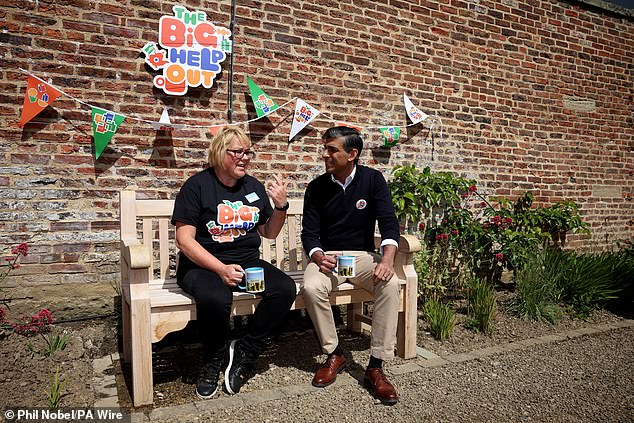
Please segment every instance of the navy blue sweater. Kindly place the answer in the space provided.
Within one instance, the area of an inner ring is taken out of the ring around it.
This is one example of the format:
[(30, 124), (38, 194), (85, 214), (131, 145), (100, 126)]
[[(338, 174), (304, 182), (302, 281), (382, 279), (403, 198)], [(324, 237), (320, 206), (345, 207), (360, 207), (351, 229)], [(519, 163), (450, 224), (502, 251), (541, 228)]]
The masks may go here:
[(399, 226), (394, 210), (390, 193), (383, 175), (379, 171), (357, 164), (355, 176), (345, 192), (341, 186), (332, 181), (331, 174), (327, 173), (321, 175), (309, 183), (305, 193), (301, 240), (307, 254), (314, 248), (319, 247), (325, 251), (334, 250), (348, 250), (375, 251), (374, 234), (377, 221), (382, 239), (392, 239), (399, 242)]

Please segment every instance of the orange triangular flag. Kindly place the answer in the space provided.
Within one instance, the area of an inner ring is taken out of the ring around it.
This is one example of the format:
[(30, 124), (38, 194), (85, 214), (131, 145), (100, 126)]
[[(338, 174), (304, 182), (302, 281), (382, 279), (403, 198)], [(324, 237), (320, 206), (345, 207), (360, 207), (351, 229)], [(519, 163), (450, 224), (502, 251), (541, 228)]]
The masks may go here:
[(60, 91), (40, 80), (32, 76), (28, 77), (27, 85), (19, 127), (22, 127), (43, 110), (62, 94)]

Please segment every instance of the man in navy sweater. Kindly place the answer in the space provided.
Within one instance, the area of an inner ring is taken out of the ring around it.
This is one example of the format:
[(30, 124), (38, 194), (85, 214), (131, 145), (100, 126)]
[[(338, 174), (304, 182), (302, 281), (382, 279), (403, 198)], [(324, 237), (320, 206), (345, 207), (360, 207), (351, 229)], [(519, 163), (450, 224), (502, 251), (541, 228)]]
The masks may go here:
[[(329, 293), (346, 280), (375, 294), (372, 324), (370, 358), (365, 374), (365, 382), (373, 395), (387, 405), (395, 404), (398, 400), (396, 391), (383, 372), (382, 361), (393, 357), (396, 338), (400, 286), (394, 272), (394, 263), (399, 237), (399, 226), (385, 179), (379, 171), (357, 164), (364, 145), (359, 132), (349, 127), (339, 126), (328, 129), (322, 137), (324, 163), (327, 171), (308, 184), (304, 200), (304, 210), (301, 236), (303, 247), (311, 259), (305, 271), (303, 289), (303, 294), (308, 312), (316, 329), (323, 353), (328, 355), (326, 361), (318, 369), (311, 383), (317, 387), (324, 387), (334, 382), (338, 373), (346, 369), (346, 359), (338, 340), (334, 319), (329, 301)], [(333, 273), (338, 255), (351, 255), (355, 257), (356, 273), (354, 277), (343, 277)], [(382, 239), (380, 255), (375, 253), (374, 234), (377, 221)]]

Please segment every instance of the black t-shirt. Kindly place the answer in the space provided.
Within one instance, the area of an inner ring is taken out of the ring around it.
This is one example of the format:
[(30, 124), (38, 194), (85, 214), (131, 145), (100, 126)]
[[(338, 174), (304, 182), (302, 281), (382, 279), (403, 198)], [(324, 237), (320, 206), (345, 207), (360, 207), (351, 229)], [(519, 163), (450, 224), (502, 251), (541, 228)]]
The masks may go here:
[[(195, 239), (208, 251), (225, 264), (241, 263), (258, 258), (261, 239), (257, 231), (257, 226), (265, 224), (273, 213), (269, 198), (262, 183), (248, 175), (240, 179), (235, 187), (227, 187), (220, 182), (212, 167), (191, 176), (181, 188), (176, 198), (171, 223), (179, 222), (196, 227)], [(181, 253), (181, 265), (186, 264), (182, 262), (185, 256)]]

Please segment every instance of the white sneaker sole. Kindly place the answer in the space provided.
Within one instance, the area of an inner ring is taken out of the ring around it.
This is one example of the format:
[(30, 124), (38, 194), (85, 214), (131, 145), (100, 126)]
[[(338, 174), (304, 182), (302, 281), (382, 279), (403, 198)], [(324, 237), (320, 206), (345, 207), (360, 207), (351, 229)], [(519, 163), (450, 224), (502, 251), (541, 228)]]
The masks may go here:
[(201, 399), (203, 399), (203, 400), (212, 398), (218, 391), (218, 385), (215, 390), (209, 395), (208, 396), (204, 396), (198, 393), (197, 389), (195, 389), (196, 396)]
[(232, 395), (236, 394), (235, 393), (231, 388), (229, 382), (229, 372), (231, 368), (233, 361), (235, 350), (235, 348), (237, 340), (232, 340), (229, 346), (229, 361), (225, 371), (224, 374), (225, 375), (224, 380), (225, 387), (228, 393)]

